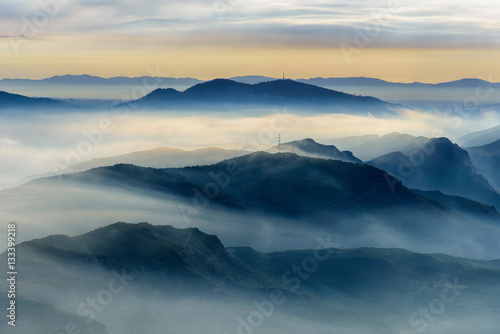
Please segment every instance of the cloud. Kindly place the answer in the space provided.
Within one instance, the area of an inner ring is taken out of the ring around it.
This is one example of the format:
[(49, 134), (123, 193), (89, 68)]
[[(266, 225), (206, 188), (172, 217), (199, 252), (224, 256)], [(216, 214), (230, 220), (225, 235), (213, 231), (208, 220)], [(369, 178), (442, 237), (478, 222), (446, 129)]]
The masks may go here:
[(22, 145), (20, 143), (9, 138), (0, 138), (0, 148), (9, 148), (18, 146)]
[[(76, 1), (61, 1), (56, 14), (39, 34), (38, 39), (44, 34), (62, 36), (84, 35), (91, 39), (101, 35), (126, 35), (130, 37), (129, 43), (135, 43), (146, 36), (162, 43), (212, 43), (234, 45), (250, 43), (275, 45), (277, 41), (285, 44), (324, 47), (336, 46), (342, 43), (353, 43), (360, 34), (371, 34), (369, 47), (434, 48), (456, 48), (497, 47), (500, 34), (500, 7), (492, 1), (480, 0), (473, 3), (462, 1), (422, 1), (416, 2), (403, 0), (398, 2), (361, 0), (353, 1), (316, 1), (294, 0), (271, 2), (257, 0), (251, 1), (210, 0), (200, 1), (148, 1), (147, 6), (140, 2), (111, 0), (103, 1), (80, 0)], [(20, 29), (24, 18), (30, 19), (34, 13), (45, 10), (27, 2), (2, 5), (3, 30), (7, 36)]]
[[(373, 117), (336, 114), (307, 115), (293, 115), (294, 110), (288, 110), (286, 114), (277, 116), (273, 114), (265, 116), (255, 117), (236, 115), (226, 110), (222, 116), (209, 116), (194, 113), (189, 116), (171, 114), (136, 112), (125, 118), (120, 116), (100, 113), (81, 113), (39, 116), (35, 132), (33, 128), (33, 122), (22, 119), (0, 119), (0, 132), (6, 147), (0, 148), (0, 183), (12, 182), (30, 175), (53, 172), (53, 163), (66, 164), (68, 157), (75, 151), (82, 151), (80, 158), (84, 160), (95, 158), (118, 155), (162, 146), (191, 149), (213, 146), (231, 149), (265, 150), (277, 143), (277, 133), (269, 130), (279, 126), (283, 142), (310, 137), (322, 142), (332, 138), (354, 135), (375, 134), (383, 135), (395, 131), (414, 135), (433, 136), (439, 131), (453, 139), (473, 131), (482, 130), (500, 122), (496, 114), (485, 114), (482, 118), (470, 119), (455, 126), (456, 122), (435, 114), (404, 110), (400, 117), (392, 119), (378, 119)], [(103, 119), (107, 119), (113, 126), (111, 132), (96, 137), (95, 133)], [(92, 145), (88, 150), (89, 133), (98, 139), (98, 144)]]

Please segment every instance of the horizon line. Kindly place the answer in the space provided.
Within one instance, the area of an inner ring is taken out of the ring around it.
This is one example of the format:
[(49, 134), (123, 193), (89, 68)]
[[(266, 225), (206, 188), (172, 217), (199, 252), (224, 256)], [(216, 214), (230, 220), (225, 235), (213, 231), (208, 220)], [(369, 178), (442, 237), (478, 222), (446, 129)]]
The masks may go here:
[[(478, 78), (470, 77), (464, 77), (448, 81), (432, 82), (411, 81), (405, 82), (390, 81), (376, 77), (354, 76), (348, 77), (313, 77), (305, 78), (301, 77), (297, 78), (287, 78), (287, 79), (296, 81), (297, 80), (329, 79), (370, 79), (383, 81), (388, 83), (401, 84), (425, 84), (432, 85), (455, 82), (465, 80), (478, 80), (494, 84), (498, 84), (499, 82), (493, 82), (477, 77)], [(60, 77), (84, 77), (82, 76), (104, 79), (106, 80), (119, 78), (130, 79), (134, 79), (148, 77), (154, 78), (154, 76), (147, 75), (141, 76), (128, 76), (122, 75), (107, 77), (84, 73), (82, 74), (58, 74), (38, 79), (28, 78), (0, 78), (0, 81), (7, 80), (19, 80), (40, 81)], [(206, 80), (193, 77), (159, 77), (165, 79), (186, 80), (190, 79), (206, 82), (218, 79), (225, 79), (232, 80), (235, 78), (256, 77), (260, 77), (278, 80), (282, 80), (281, 76), (277, 77), (273, 77), (262, 75), (235, 75), (237, 76), (225, 77), (216, 77)]]

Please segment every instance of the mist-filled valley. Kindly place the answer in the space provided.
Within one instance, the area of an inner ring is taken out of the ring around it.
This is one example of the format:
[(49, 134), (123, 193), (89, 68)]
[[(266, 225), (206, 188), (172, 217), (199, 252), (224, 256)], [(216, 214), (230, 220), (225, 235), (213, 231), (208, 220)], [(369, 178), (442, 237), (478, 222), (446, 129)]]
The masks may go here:
[(177, 229), (167, 226), (153, 226), (146, 223), (136, 224), (117, 223), (73, 238), (61, 235), (25, 242), (18, 247), (20, 264), (18, 269), (25, 274), (18, 282), (23, 288), (24, 300), (20, 301), (19, 312), (23, 312), (27, 319), (19, 324), (19, 329), (30, 333), (63, 332), (67, 327), (89, 333), (153, 333), (203, 331), (210, 333), (243, 333), (248, 332), (281, 333), (292, 330), (307, 333), (412, 333), (427, 329), (432, 333), (447, 331), (492, 333), (497, 329), (495, 311), (498, 307), (498, 286), (500, 274), (498, 261), (477, 261), (440, 255), (421, 255), (398, 249), (338, 249), (328, 234), (318, 239), (314, 250), (260, 253), (248, 248), (225, 248), (216, 236), (206, 234), (197, 229)]
[(0, 321), (0, 334), (496, 334), (500, 333), (500, 70), (500, 2), (491, 0), (464, 1), (230, 0), (161, 1), (77, 0), (0, 1)]
[[(160, 89), (131, 100), (118, 101), (95, 96), (87, 100), (36, 99), (9, 94), (0, 96), (5, 105), (0, 111), (0, 214), (5, 226), (0, 234), (1, 263), (8, 263), (8, 225), (16, 225), (17, 314), (20, 333), (126, 333), (359, 333), (496, 333), (500, 325), (498, 320), (500, 284), (500, 189), (498, 173), (500, 130), (497, 109), (489, 100), (475, 106), (457, 101), (451, 105), (430, 99), (413, 105), (342, 93), (311, 85), (313, 81), (278, 80), (267, 82), (247, 79), (197, 82), (178, 90)], [(11, 282), (0, 282), (1, 301), (6, 305)], [(13, 333), (11, 326), (1, 323), (2, 332)]]

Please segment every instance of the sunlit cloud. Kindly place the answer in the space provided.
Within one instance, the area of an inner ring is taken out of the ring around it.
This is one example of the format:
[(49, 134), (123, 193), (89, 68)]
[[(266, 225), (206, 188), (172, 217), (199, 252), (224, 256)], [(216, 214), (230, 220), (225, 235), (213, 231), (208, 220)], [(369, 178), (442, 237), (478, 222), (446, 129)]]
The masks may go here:
[(295, 115), (293, 110), (282, 110), (283, 114), (274, 113), (266, 116), (256, 117), (232, 115), (229, 110), (226, 117), (197, 115), (187, 116), (167, 116), (160, 113), (135, 113), (128, 116), (95, 113), (87, 114), (48, 115), (40, 118), (37, 131), (33, 131), (32, 123), (3, 119), (0, 126), (0, 172), (0, 184), (15, 181), (31, 175), (53, 172), (53, 163), (64, 163), (71, 152), (76, 151), (81, 143), (89, 139), (85, 134), (94, 132), (104, 118), (112, 124), (112, 131), (103, 134), (98, 145), (91, 145), (91, 149), (79, 158), (83, 160), (117, 155), (159, 147), (173, 147), (189, 150), (207, 147), (219, 147), (227, 149), (265, 150), (277, 144), (278, 140), (276, 131), (269, 131), (274, 125), (279, 127), (282, 140), (289, 141), (307, 138), (312, 138), (320, 142), (335, 138), (356, 135), (375, 134), (382, 135), (392, 132), (398, 132), (427, 137), (446, 136), (453, 140), (458, 137), (474, 131), (482, 130), (500, 122), (498, 117), (495, 113), (485, 114), (481, 118), (468, 120), (458, 124), (455, 120), (432, 113), (402, 109), (400, 117), (389, 119), (381, 119), (369, 116), (359, 116), (336, 114), (325, 114), (306, 116)]
[[(97, 63), (107, 64), (121, 54), (132, 55), (141, 50), (141, 64), (151, 64), (151, 59), (167, 58), (188, 73), (190, 68), (177, 63), (194, 51), (204, 55), (209, 50), (220, 55), (207, 58), (207, 62), (216, 67), (219, 73), (246, 74), (271, 74), (264, 68), (258, 73), (238, 73), (224, 68), (227, 55), (242, 49), (249, 53), (271, 48), (267, 54), (288, 48), (307, 50), (327, 50), (333, 54), (346, 45), (360, 48), (356, 41), (362, 41), (361, 50), (385, 49), (386, 57), (398, 59), (398, 50), (441, 50), (449, 59), (456, 50), (479, 50), (474, 58), (460, 58), (457, 66), (462, 69), (474, 63), (485, 50), (498, 50), (500, 38), (500, 6), (494, 1), (479, 0), (472, 3), (464, 1), (369, 1), (365, 0), (347, 1), (312, 1), (298, 0), (276, 1), (197, 0), (185, 1), (148, 1), (147, 4), (132, 1), (56, 0), (41, 2), (22, 1), (12, 2), (1, 0), (0, 35), (10, 38), (0, 38), (0, 52), (17, 58), (21, 53), (26, 63), (39, 61), (41, 67), (45, 57), (63, 57), (66, 61), (55, 61), (50, 66), (53, 74), (65, 74), (64, 64), (74, 61), (73, 72), (83, 68), (89, 58), (75, 61), (74, 56), (79, 54), (98, 58)], [(130, 75), (135, 72), (128, 63), (119, 66), (120, 70)], [(95, 62), (92, 74), (105, 75)], [(308, 63), (303, 66), (311, 71), (311, 76), (319, 74)], [(367, 60), (358, 57), (358, 64), (367, 65)], [(27, 74), (36, 75), (37, 71), (25, 69)], [(447, 75), (451, 78), (453, 70), (450, 64)], [(322, 62), (322, 68), (328, 68), (328, 63)], [(13, 62), (7, 57), (5, 61), (9, 65)], [(432, 68), (439, 68), (441, 64), (435, 64)], [(209, 74), (201, 73), (204, 78)]]
[[(450, 37), (457, 36), (461, 37), (460, 46), (476, 46), (474, 37), (479, 37), (485, 46), (490, 44), (484, 34), (497, 37), (500, 33), (500, 23), (497, 18), (500, 10), (493, 1), (477, 1), (472, 8), (470, 3), (462, 1), (442, 1), (438, 2), (422, 1), (416, 3), (409, 1), (392, 2), (388, 1), (338, 1), (334, 2), (314, 1), (285, 1), (275, 2), (253, 1), (234, 1), (230, 2), (218, 1), (150, 1), (146, 4), (129, 1), (59, 1), (47, 2), (46, 9), (31, 2), (2, 3), (3, 32), (14, 32), (20, 28), (25, 19), (30, 20), (39, 12), (48, 12), (53, 15), (40, 34), (83, 33), (146, 35), (157, 33), (170, 35), (180, 31), (189, 34), (181, 36), (197, 40), (196, 36), (205, 35), (207, 29), (221, 33), (220, 39), (224, 40), (229, 33), (237, 34), (242, 33), (259, 36), (264, 43), (268, 38), (265, 32), (272, 31), (271, 35), (285, 36), (302, 32), (307, 38), (316, 34), (333, 43), (350, 38), (359, 30), (369, 25), (382, 30), (372, 46), (407, 46), (413, 42), (416, 46), (435, 46), (437, 39), (444, 46), (455, 47), (457, 43), (449, 42)], [(429, 40), (424, 40), (425, 36), (433, 37)]]

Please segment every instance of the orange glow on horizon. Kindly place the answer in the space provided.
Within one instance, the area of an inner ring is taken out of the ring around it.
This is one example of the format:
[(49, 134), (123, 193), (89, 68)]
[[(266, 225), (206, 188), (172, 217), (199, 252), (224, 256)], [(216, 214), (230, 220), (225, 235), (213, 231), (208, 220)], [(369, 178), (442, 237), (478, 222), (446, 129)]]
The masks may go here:
[[(78, 46), (59, 48), (57, 52), (41, 48), (35, 40), (26, 46), (26, 50), (20, 54), (7, 53), (2, 56), (1, 78), (19, 78), (40, 79), (56, 75), (73, 74), (87, 74), (104, 77), (123, 76), (139, 76), (152, 75), (146, 68), (159, 66), (163, 76), (174, 77), (190, 77), (206, 80), (216, 78), (249, 75), (260, 75), (280, 78), (283, 72), (291, 79), (321, 77), (372, 77), (395, 82), (416, 82), (436, 83), (473, 77), (500, 82), (500, 69), (497, 65), (500, 57), (500, 49), (363, 49), (353, 55), (349, 63), (340, 48), (302, 48), (286, 47), (282, 48), (252, 47), (241, 48), (224, 46), (214, 47), (206, 46), (170, 48), (143, 49), (139, 48), (118, 50), (114, 49), (87, 51), (79, 50)], [(8, 46), (0, 44), (0, 51)]]

